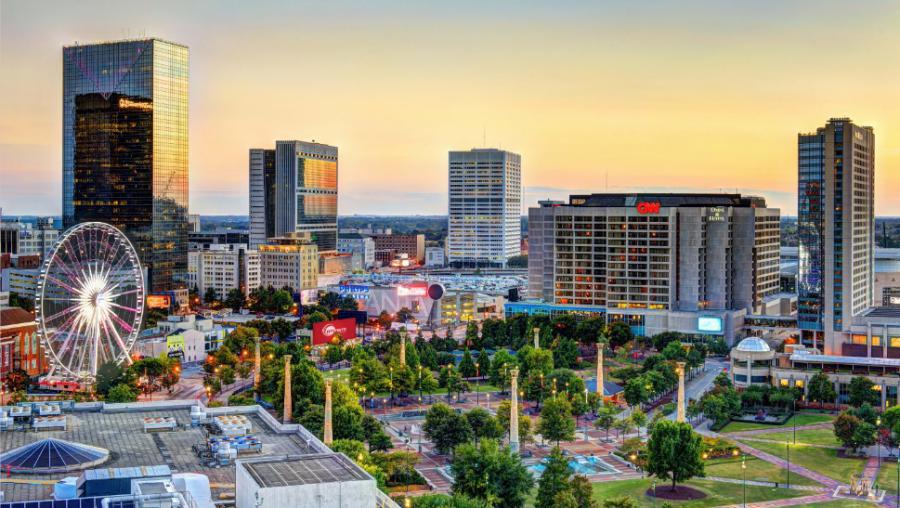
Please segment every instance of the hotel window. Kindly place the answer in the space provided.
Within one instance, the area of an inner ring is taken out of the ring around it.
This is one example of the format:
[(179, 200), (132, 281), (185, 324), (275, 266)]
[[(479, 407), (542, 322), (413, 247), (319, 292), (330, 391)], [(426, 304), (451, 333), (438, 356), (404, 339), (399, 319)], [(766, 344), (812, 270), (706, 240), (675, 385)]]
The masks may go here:
[(804, 380), (798, 380), (800, 379), (796, 380), (795, 379), (794, 386), (798, 388), (803, 388), (804, 386)]
[(874, 336), (873, 334), (872, 339), (872, 346), (881, 346), (881, 337), (879, 336)]
[(861, 335), (855, 334), (853, 335), (852, 336), (852, 344), (862, 345), (866, 345), (867, 343), (867, 336), (865, 335)]
[(781, 379), (780, 382), (780, 386), (783, 387), (788, 387), (789, 383), (790, 382), (786, 379)]
[(890, 347), (899, 348), (900, 348), (900, 337), (890, 337)]

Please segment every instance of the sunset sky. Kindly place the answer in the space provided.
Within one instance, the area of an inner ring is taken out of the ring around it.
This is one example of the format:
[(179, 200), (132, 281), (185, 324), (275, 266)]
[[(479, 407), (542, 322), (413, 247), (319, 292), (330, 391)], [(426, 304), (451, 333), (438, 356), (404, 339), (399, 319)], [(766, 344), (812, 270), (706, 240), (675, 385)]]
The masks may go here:
[(823, 125), (830, 116), (847, 116), (876, 130), (876, 211), (880, 216), (900, 214), (900, 2), (670, 1), (364, 1), (67, 1), (1, 0), (0, 5), (0, 203), (4, 214), (59, 214), (61, 209), (61, 149), (62, 45), (147, 35), (183, 43), (190, 47), (190, 208), (194, 214), (247, 214), (247, 149), (273, 146), (276, 139), (315, 140), (340, 147), (340, 214), (446, 214), (447, 150), (489, 145), (522, 154), (524, 210), (540, 199), (594, 191), (734, 191), (762, 195), (789, 216), (796, 210), (796, 135)]

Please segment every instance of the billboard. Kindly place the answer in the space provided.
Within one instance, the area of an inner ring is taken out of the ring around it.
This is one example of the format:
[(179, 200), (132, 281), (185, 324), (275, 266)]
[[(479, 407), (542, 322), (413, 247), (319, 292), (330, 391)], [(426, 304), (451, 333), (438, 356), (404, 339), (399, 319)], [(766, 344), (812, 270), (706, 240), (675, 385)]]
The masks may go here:
[(169, 309), (171, 302), (170, 296), (166, 295), (156, 294), (151, 294), (146, 296), (146, 304), (148, 308), (155, 309)]
[(167, 335), (166, 340), (167, 352), (168, 356), (179, 355), (183, 355), (185, 348), (185, 340), (183, 335), (178, 334)]
[(338, 335), (345, 340), (356, 338), (356, 320), (353, 318), (345, 318), (336, 320), (319, 322), (313, 324), (313, 345), (319, 345), (330, 344)]
[(719, 334), (723, 333), (723, 318), (717, 317), (702, 316), (698, 318), (697, 329), (700, 332), (715, 334)]
[(411, 284), (397, 285), (397, 295), (401, 297), (407, 296), (410, 297), (423, 297), (427, 295), (428, 287), (426, 283), (409, 283)]

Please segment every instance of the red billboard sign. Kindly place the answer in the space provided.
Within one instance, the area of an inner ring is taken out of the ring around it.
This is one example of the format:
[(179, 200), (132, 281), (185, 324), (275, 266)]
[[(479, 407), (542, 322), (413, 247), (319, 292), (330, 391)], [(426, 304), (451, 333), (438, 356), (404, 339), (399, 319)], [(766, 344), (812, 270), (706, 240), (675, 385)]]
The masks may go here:
[(352, 317), (343, 319), (313, 323), (313, 345), (320, 345), (329, 344), (338, 339), (338, 336), (344, 340), (352, 339), (356, 337), (356, 320)]
[(658, 202), (637, 202), (636, 208), (639, 214), (657, 214), (660, 212), (661, 204)]

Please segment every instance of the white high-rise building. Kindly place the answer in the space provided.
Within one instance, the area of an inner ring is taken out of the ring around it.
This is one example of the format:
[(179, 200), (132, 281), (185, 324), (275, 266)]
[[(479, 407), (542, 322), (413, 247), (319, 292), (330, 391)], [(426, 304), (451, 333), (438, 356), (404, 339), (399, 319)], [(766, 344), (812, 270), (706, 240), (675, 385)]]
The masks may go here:
[(467, 151), (450, 151), (449, 158), (448, 263), (453, 266), (492, 266), (505, 267), (508, 259), (521, 253), (521, 158), (518, 154), (497, 149), (474, 149)]
[(798, 135), (798, 236), (799, 242), (798, 323), (803, 341), (818, 347), (823, 344), (825, 354), (841, 355), (852, 322), (875, 303), (874, 286), (874, 134), (872, 128), (857, 125), (847, 118), (833, 118), (815, 132)]

